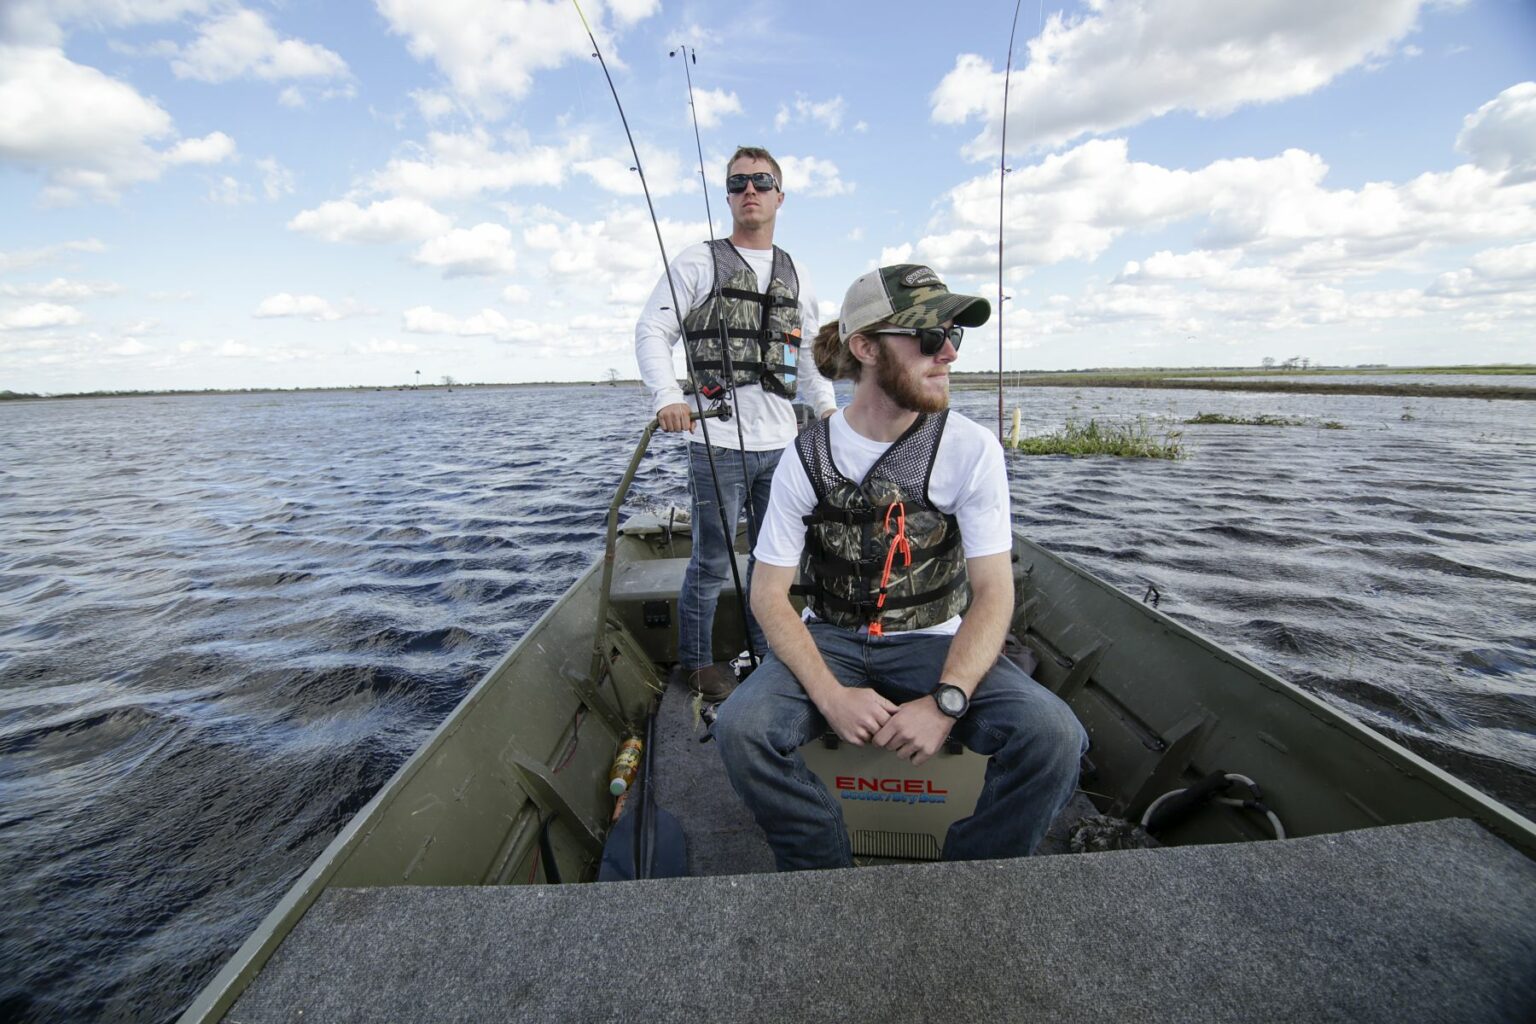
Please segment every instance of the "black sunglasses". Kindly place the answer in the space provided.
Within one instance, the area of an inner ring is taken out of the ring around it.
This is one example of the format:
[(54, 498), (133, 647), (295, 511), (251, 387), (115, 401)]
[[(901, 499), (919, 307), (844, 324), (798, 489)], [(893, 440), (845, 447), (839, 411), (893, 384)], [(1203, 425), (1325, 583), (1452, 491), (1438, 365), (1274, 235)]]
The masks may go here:
[(726, 180), (726, 191), (731, 194), (739, 194), (745, 192), (749, 181), (758, 192), (770, 192), (778, 189), (778, 182), (772, 174), (767, 172), (758, 172), (751, 174), (730, 174)]
[(928, 356), (936, 356), (940, 351), (947, 339), (957, 351), (960, 346), (964, 333), (964, 328), (957, 326), (946, 328), (884, 328), (877, 330), (875, 334), (892, 334), (917, 337), (921, 354)]

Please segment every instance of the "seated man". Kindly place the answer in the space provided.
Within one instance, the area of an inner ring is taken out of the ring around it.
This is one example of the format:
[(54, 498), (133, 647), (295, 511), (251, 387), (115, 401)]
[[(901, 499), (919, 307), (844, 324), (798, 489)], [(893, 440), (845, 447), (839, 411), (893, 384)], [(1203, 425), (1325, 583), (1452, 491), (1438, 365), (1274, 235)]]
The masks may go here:
[[(866, 274), (849, 287), (838, 322), (821, 329), (813, 353), (824, 376), (855, 381), (852, 403), (804, 430), (774, 475), (768, 512), (759, 534), (750, 603), (773, 651), (721, 707), (714, 731), (731, 783), (766, 833), (780, 870), (849, 866), (852, 857), (840, 807), (804, 762), (797, 748), (831, 728), (845, 743), (879, 745), (919, 766), (951, 736), (991, 760), (975, 813), (951, 826), (943, 850), (946, 860), (1018, 856), (1030, 854), (1075, 788), (1086, 735), (1067, 705), (999, 655), (1013, 612), (1009, 494), (1001, 445), (979, 425), (948, 410), (948, 372), (965, 327), (981, 326), (991, 314), (986, 299), (950, 293), (929, 267), (901, 264)], [(805, 595), (809, 613), (803, 622), (789, 601), (791, 592)]]

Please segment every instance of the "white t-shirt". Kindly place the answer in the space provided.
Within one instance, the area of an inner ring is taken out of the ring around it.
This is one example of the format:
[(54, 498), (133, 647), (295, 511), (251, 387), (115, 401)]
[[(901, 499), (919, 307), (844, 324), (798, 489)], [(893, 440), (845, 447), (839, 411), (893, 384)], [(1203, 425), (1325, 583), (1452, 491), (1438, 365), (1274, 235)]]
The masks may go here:
[[(929, 497), (936, 509), (955, 516), (961, 532), (962, 549), (967, 560), (1010, 551), (1012, 547), (1010, 498), (1002, 448), (995, 435), (953, 410), (948, 415), (929, 482)], [(774, 475), (770, 503), (753, 553), (758, 561), (781, 567), (798, 567), (805, 543), (806, 527), (802, 518), (817, 506), (816, 492), (796, 452), (786, 452)], [(877, 459), (891, 446), (889, 442), (875, 442), (855, 432), (841, 409), (829, 419), (831, 454), (838, 472), (853, 482), (862, 481)], [(946, 622), (914, 632), (954, 634), (962, 620), (957, 616)]]
[[(666, 273), (661, 276), (636, 324), (635, 351), (642, 379), (652, 395), (654, 412), (676, 403), (694, 404), (679, 385), (672, 353), (681, 336)], [(739, 418), (745, 450), (763, 451), (783, 448), (795, 438), (798, 428), (791, 402), (763, 391), (759, 384), (737, 386), (732, 410)], [(836, 407), (832, 384), (819, 374), (809, 351), (819, 323), (816, 303), (804, 271), (797, 265), (802, 326), (802, 346), (797, 363), (797, 399), (806, 403), (820, 416)], [(708, 245), (700, 242), (683, 250), (671, 265), (673, 287), (684, 316), (708, 297), (714, 286), (714, 259)], [(763, 287), (772, 279), (773, 250), (737, 249)], [(738, 448), (736, 423), (709, 422), (710, 442), (719, 447)], [(689, 439), (702, 443), (704, 433), (696, 423)]]

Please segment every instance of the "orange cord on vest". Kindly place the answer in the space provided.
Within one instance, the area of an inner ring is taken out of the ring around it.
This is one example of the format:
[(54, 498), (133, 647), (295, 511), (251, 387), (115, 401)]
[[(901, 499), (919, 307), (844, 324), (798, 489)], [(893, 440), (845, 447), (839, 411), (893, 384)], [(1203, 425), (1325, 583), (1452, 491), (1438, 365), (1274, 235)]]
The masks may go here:
[(883, 635), (883, 630), (880, 620), (887, 595), (887, 588), (891, 575), (894, 559), (899, 551), (904, 557), (903, 567), (909, 567), (911, 563), (911, 555), (910, 546), (906, 536), (904, 503), (898, 501), (888, 507), (884, 523), (886, 534), (890, 537), (892, 513), (895, 513), (897, 523), (895, 533), (891, 540), (881, 580), (876, 606), (876, 614), (868, 628), (868, 635), (878, 637)]

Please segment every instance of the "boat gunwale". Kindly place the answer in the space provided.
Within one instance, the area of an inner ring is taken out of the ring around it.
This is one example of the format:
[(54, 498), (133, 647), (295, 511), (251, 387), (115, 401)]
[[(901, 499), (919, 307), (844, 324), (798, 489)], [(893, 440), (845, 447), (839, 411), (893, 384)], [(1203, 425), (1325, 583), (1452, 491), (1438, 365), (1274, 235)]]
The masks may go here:
[(1327, 726), (1343, 732), (1400, 774), (1411, 777), (1415, 773), (1454, 802), (1468, 808), (1469, 816), (1532, 859), (1536, 861), (1536, 822), (1442, 769), (1371, 726), (1235, 652), (1225, 648), (1157, 608), (1140, 601), (1067, 557), (1050, 551), (1014, 530), (1015, 539), (1028, 551), (1045, 557), (1072, 575), (1144, 615), (1223, 662), (1228, 663), (1275, 695), (1284, 696)]
[(484, 699), (495, 681), (529, 643), (536, 640), (552, 618), (562, 610), (573, 595), (597, 576), (604, 563), (600, 555), (550, 606), (464, 696), (454, 708), (363, 807), (343, 827), (322, 852), (294, 882), (178, 1018), (178, 1024), (218, 1020), (232, 1006), (283, 941), (326, 888), (348, 854), (366, 840), (376, 822), (376, 817), (404, 786), (422, 770), (435, 752), (462, 726), (470, 711)]

